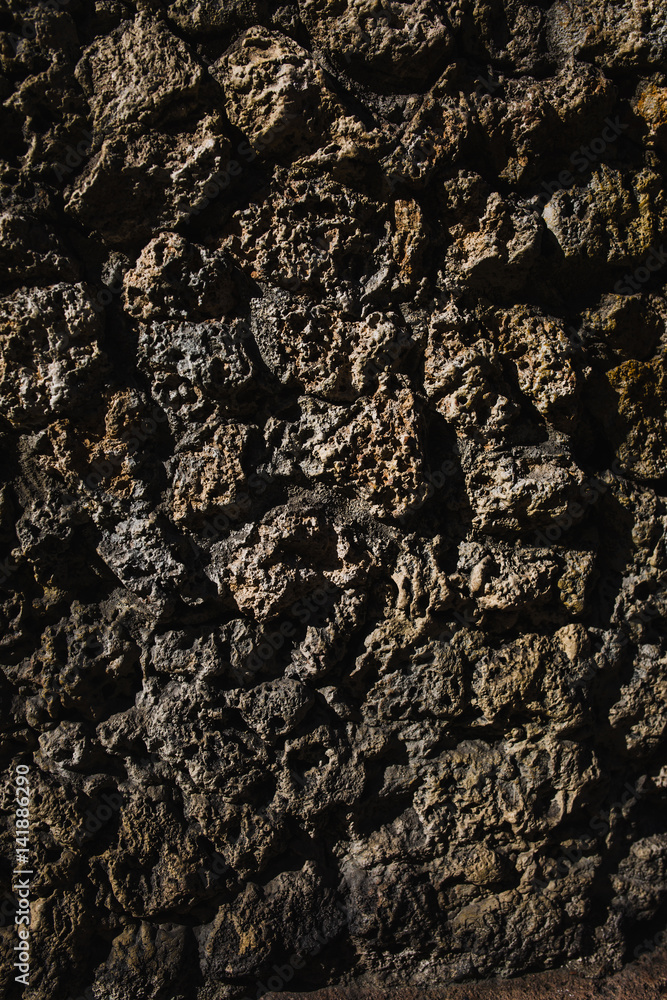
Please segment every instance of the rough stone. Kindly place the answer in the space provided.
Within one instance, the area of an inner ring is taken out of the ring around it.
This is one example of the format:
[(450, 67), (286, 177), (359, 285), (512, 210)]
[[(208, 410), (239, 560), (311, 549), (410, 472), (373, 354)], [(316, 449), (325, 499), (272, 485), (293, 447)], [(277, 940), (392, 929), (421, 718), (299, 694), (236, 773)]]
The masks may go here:
[(346, 1000), (564, 997), (663, 997), (665, 973), (643, 969), (663, 945), (667, 887), (667, 728), (666, 281), (664, 156), (667, 149), (664, 2), (369, 1), (155, 0), (0, 2), (0, 265), (0, 686), (3, 777), (0, 891), (0, 993), (15, 1000), (16, 899), (12, 887), (17, 762), (30, 767), (31, 999), (257, 1000), (262, 995)]

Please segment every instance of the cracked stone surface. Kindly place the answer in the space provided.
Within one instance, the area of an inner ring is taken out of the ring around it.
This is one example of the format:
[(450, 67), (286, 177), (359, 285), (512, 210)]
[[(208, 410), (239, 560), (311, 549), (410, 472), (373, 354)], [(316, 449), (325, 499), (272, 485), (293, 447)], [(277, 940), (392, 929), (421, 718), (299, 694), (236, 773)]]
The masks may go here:
[[(588, 4), (505, 0), (307, 0), (272, 4), (259, 0), (0, 0), (0, 458), (0, 757), (3, 769), (0, 887), (0, 985), (7, 1000), (247, 1000), (315, 991), (319, 1000), (614, 997), (663, 997), (667, 916), (667, 374), (667, 5), (664, 0)], [(16, 763), (30, 767), (31, 961), (28, 990), (15, 980), (14, 812)]]

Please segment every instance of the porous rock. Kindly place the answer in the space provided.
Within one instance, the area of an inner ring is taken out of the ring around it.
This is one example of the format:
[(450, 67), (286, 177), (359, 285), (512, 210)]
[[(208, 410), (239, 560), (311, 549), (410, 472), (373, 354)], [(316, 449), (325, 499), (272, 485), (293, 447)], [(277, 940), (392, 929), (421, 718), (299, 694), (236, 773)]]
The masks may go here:
[[(233, 1000), (333, 986), (369, 991), (459, 989), (525, 990), (512, 979), (540, 970), (599, 992), (599, 978), (661, 945), (667, 895), (666, 435), (665, 154), (667, 148), (664, 3), (579, 4), (474, 0), (239, 2), (203, 0), (26, 4), (0, 2), (0, 114), (5, 142), (0, 165), (0, 453), (7, 478), (0, 490), (0, 697), (2, 701), (3, 858), (14, 858), (15, 764), (30, 767), (31, 999)], [(0, 875), (0, 986), (13, 999), (17, 906), (9, 864)]]

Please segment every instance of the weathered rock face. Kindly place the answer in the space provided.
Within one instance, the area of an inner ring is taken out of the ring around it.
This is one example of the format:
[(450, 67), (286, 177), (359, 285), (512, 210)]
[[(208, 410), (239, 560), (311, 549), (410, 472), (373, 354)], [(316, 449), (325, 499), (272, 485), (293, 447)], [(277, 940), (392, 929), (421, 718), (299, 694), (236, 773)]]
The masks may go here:
[[(19, 2), (1, 0), (0, 447), (6, 476), (0, 493), (0, 651), (5, 812), (13, 816), (16, 763), (30, 767), (31, 999), (254, 1000), (267, 989), (304, 991), (342, 982), (427, 985), (578, 965), (588, 974), (613, 970), (660, 945), (667, 918), (667, 500), (667, 245), (666, 3), (363, 2)], [(9, 1000), (24, 988), (14, 980), (14, 826), (3, 824), (0, 982)]]

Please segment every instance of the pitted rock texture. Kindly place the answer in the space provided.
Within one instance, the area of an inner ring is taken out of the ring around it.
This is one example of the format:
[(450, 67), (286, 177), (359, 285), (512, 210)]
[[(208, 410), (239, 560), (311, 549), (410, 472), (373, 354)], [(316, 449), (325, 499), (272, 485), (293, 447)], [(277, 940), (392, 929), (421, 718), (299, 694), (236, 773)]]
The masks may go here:
[(420, 0), (271, 2), (201, 0), (0, 0), (2, 134), (0, 248), (0, 574), (3, 807), (0, 924), (0, 983), (8, 1000), (24, 993), (14, 979), (13, 784), (17, 761), (31, 768), (31, 1000), (255, 1000), (267, 991), (440, 986), (575, 968), (586, 977), (611, 974), (662, 946), (667, 919), (667, 428), (667, 192), (667, 4)]

